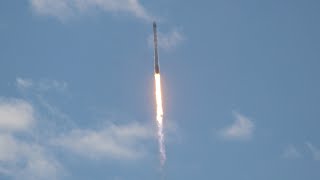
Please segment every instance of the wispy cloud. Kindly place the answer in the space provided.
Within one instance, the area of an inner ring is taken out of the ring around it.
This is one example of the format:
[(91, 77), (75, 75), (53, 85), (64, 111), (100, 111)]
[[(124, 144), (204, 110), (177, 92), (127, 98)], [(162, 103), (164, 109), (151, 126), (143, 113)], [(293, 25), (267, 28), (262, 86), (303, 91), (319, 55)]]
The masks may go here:
[(30, 79), (22, 78), (18, 77), (17, 79), (16, 77), (16, 83), (18, 87), (23, 89), (24, 88), (31, 88), (29, 87), (33, 86), (33, 81)]
[(64, 91), (68, 88), (68, 84), (67, 83), (63, 81), (51, 80), (44, 80), (42, 81), (41, 81), (37, 84), (39, 89), (39, 90), (43, 90), (44, 91), (53, 89), (59, 91)]
[(29, 143), (21, 141), (11, 135), (7, 134), (0, 133), (0, 173), (4, 174), (15, 179), (24, 179), (28, 180), (39, 179), (43, 179), (54, 180), (59, 179), (59, 175), (63, 172), (59, 163), (47, 153), (45, 149), (41, 146), (37, 144), (33, 143)]
[(3, 131), (19, 131), (28, 129), (34, 122), (34, 118), (33, 114), (34, 112), (33, 108), (30, 103), (27, 102), (23, 100), (18, 99), (6, 98), (0, 98), (0, 130)]
[(306, 145), (311, 152), (313, 156), (314, 160), (320, 161), (320, 149), (316, 147), (311, 143), (310, 142), (306, 142)]
[(43, 92), (53, 90), (61, 92), (65, 92), (68, 88), (68, 84), (65, 82), (64, 81), (52, 80), (45, 79), (37, 81), (31, 79), (18, 77), (16, 79), (16, 84), (19, 89), (25, 90), (29, 89), (34, 90), (39, 92)]
[(284, 158), (290, 159), (294, 159), (301, 158), (302, 156), (302, 154), (298, 151), (296, 147), (292, 145), (287, 146), (284, 150), (283, 155)]
[[(171, 50), (177, 47), (181, 42), (185, 40), (185, 38), (181, 32), (176, 29), (175, 29), (171, 31), (166, 33), (159, 32), (158, 35), (158, 44), (159, 48), (163, 49), (164, 50)], [(150, 47), (153, 47), (153, 34), (150, 34), (148, 38), (148, 43)]]
[(229, 126), (223, 129), (219, 132), (220, 136), (226, 139), (235, 140), (247, 140), (252, 138), (254, 129), (255, 127), (253, 122), (248, 118), (236, 112), (234, 112), (234, 115), (235, 119), (232, 125)]
[[(28, 180), (41, 179), (56, 180), (67, 174), (65, 168), (60, 162), (64, 162), (56, 156), (56, 146), (60, 149), (65, 149), (67, 153), (74, 154), (93, 160), (102, 159), (112, 159), (124, 161), (143, 159), (148, 153), (147, 145), (154, 136), (151, 126), (136, 122), (117, 125), (112, 123), (97, 129), (91, 128), (78, 128), (71, 119), (53, 105), (49, 104), (44, 98), (48, 95), (42, 91), (65, 89), (67, 85), (58, 81), (46, 80), (48, 81), (36, 81), (31, 79), (21, 78), (17, 78), (15, 84), (20, 89), (27, 90), (34, 94), (44, 94), (40, 98), (33, 96), (28, 100), (12, 98), (0, 98), (0, 179), (5, 176), (11, 179), (24, 179)], [(72, 121), (72, 125), (68, 125), (65, 120)], [(48, 122), (48, 116), (53, 116)], [(40, 102), (36, 103), (38, 99)]]
[(138, 123), (131, 123), (133, 124), (119, 125), (121, 126), (111, 125), (100, 130), (85, 130), (77, 129), (72, 131), (68, 134), (63, 135), (57, 138), (52, 141), (53, 144), (67, 149), (84, 157), (95, 159), (107, 158), (122, 159), (135, 159), (143, 157), (145, 152), (144, 145), (145, 140), (149, 139), (153, 137), (153, 135), (149, 127)]
[[(37, 121), (34, 115), (34, 108), (30, 103), (22, 99), (8, 98), (0, 98), (0, 174), (4, 174), (14, 179), (24, 179), (28, 180), (37, 179), (47, 179), (51, 180), (55, 179), (59, 179), (57, 175), (61, 173), (59, 163), (57, 162), (47, 154), (45, 147), (36, 143), (32, 140), (31, 133)], [(19, 136), (15, 135), (19, 132)]]
[(78, 14), (82, 14), (91, 10), (101, 10), (106, 12), (115, 13), (117, 14), (122, 13), (134, 16), (134, 17), (148, 21), (151, 21), (153, 18), (145, 9), (138, 0), (30, 0), (31, 5), (34, 11), (39, 14), (44, 15), (56, 17), (62, 20), (69, 18)]

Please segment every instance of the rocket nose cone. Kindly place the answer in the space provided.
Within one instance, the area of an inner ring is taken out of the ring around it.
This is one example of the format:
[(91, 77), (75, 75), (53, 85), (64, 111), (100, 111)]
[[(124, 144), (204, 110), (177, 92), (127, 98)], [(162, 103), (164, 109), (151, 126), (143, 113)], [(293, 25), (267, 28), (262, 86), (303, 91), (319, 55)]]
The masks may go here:
[(153, 25), (154, 29), (156, 26), (156, 22), (154, 20)]

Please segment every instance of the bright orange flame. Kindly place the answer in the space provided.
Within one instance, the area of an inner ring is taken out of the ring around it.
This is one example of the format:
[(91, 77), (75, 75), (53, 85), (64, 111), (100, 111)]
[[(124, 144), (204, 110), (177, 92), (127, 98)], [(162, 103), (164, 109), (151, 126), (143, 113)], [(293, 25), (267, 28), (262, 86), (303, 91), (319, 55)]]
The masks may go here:
[(155, 74), (155, 89), (156, 101), (157, 113), (156, 120), (157, 118), (158, 132), (159, 144), (160, 148), (161, 164), (164, 165), (166, 158), (164, 142), (163, 124), (163, 113), (162, 98), (161, 87), (161, 83), (160, 74)]

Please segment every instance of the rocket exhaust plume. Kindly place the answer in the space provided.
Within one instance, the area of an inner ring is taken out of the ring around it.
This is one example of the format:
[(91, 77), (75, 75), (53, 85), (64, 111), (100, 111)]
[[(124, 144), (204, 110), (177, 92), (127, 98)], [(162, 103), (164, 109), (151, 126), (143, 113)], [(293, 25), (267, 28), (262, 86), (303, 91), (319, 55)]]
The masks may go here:
[(156, 117), (158, 129), (158, 134), (157, 132), (158, 137), (159, 147), (160, 157), (161, 165), (163, 166), (165, 162), (166, 158), (166, 155), (164, 141), (163, 122), (163, 109), (162, 102), (161, 83), (160, 72), (158, 56), (158, 52), (157, 35), (157, 29), (155, 21), (153, 24), (154, 42), (154, 54), (155, 82), (155, 87), (156, 105), (156, 109), (157, 113)]
[(156, 99), (157, 113), (156, 117), (158, 128), (158, 138), (160, 151), (161, 165), (164, 165), (166, 158), (165, 147), (164, 142), (163, 123), (163, 111), (162, 102), (161, 85), (161, 81), (160, 74), (155, 74), (155, 82), (156, 90), (155, 95), (156, 93)]

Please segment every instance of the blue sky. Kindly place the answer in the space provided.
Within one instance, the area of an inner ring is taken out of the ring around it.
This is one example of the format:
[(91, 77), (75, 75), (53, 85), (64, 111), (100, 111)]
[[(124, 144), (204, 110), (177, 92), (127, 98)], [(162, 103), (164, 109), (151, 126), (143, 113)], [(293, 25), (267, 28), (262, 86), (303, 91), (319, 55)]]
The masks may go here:
[[(80, 180), (95, 179), (126, 180), (159, 179), (175, 180), (180, 179), (266, 180), (301, 179), (316, 180), (320, 179), (320, 133), (319, 129), (320, 85), (320, 34), (320, 1), (278, 0), (260, 1), (252, 0), (176, 1), (114, 0), (1, 0), (0, 6), (0, 179), (8, 180), (15, 179), (54, 179)], [(154, 19), (158, 21), (159, 33), (161, 74), (162, 78), (167, 158), (165, 166), (161, 171), (156, 133), (153, 66), (152, 23)]]

